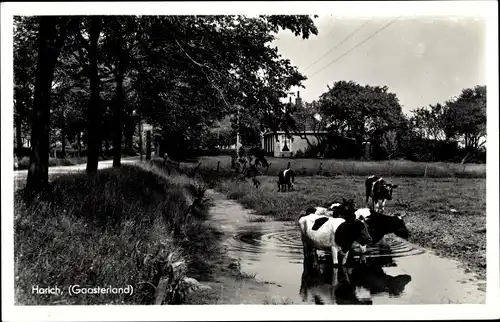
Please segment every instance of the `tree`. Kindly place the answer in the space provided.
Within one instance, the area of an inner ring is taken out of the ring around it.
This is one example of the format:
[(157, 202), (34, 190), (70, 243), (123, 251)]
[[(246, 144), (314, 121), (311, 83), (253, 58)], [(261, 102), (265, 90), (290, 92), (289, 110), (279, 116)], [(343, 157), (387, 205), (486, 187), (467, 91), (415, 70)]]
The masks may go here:
[(63, 47), (67, 31), (74, 27), (76, 18), (65, 17), (43, 16), (38, 18), (37, 61), (36, 68), (34, 92), (34, 99), (31, 138), (31, 144), (32, 146), (26, 187), (28, 192), (33, 194), (41, 190), (48, 182), (49, 134), (52, 80), (53, 82), (54, 71), (61, 48)]
[[(249, 120), (257, 118), (258, 122), (248, 123), (259, 125), (261, 131), (267, 128), (278, 128), (288, 122), (280, 99), (286, 96), (287, 90), (292, 86), (299, 85), (305, 78), (291, 65), (289, 60), (281, 59), (276, 49), (267, 44), (275, 38), (271, 33), (281, 28), (287, 28), (306, 37), (311, 33), (318, 33), (310, 17), (263, 16), (254, 19), (242, 16), (186, 16), (184, 17), (157, 17), (149, 20), (143, 36), (147, 41), (142, 44), (140, 51), (148, 54), (150, 58), (139, 62), (142, 71), (134, 80), (138, 89), (146, 119), (162, 129), (164, 149), (179, 152), (178, 144), (189, 145), (193, 144), (192, 139), (198, 137), (202, 128), (199, 124), (209, 125), (225, 116), (237, 114), (237, 106), (244, 106), (241, 117)], [(167, 61), (169, 68), (164, 68)], [(257, 128), (252, 127), (255, 134)]]
[[(263, 16), (250, 18), (242, 16), (165, 16), (161, 17), (115, 16), (93, 17), (42, 17), (16, 18), (15, 85), (16, 131), (22, 131), (23, 122), (32, 125), (33, 153), (28, 187), (38, 187), (47, 182), (50, 124), (54, 129), (52, 139), (60, 141), (64, 152), (67, 140), (75, 139), (80, 152), (82, 139), (87, 143), (87, 173), (95, 173), (102, 139), (109, 151), (109, 137), (113, 139), (114, 165), (119, 167), (123, 140), (130, 149), (138, 117), (154, 125), (163, 134), (166, 150), (174, 150), (180, 147), (194, 148), (200, 145), (201, 137), (214, 122), (235, 113), (237, 104), (244, 106), (242, 120), (248, 120), (246, 127), (247, 141), (256, 142), (256, 133), (270, 127), (288, 126), (290, 116), (281, 101), (291, 86), (298, 86), (305, 78), (290, 62), (280, 56), (277, 49), (269, 45), (279, 28), (288, 29), (304, 38), (318, 33), (310, 16)], [(52, 108), (54, 119), (50, 118)]]
[[(121, 164), (121, 150), (125, 112), (126, 96), (127, 92), (124, 88), (124, 82), (128, 79), (133, 63), (134, 57), (139, 41), (137, 37), (139, 34), (140, 22), (138, 17), (134, 16), (107, 16), (102, 18), (103, 22), (105, 38), (103, 46), (103, 50), (107, 59), (107, 63), (111, 66), (112, 71), (116, 85), (113, 109), (113, 167), (119, 167)], [(97, 21), (94, 28), (97, 27)]]
[(478, 86), (471, 88), (463, 89), (459, 97), (446, 103), (448, 110), (446, 114), (446, 122), (451, 131), (455, 131), (463, 141), (465, 148), (468, 153), (472, 153), (478, 149), (480, 144), (480, 139), (486, 136), (486, 86)]
[(328, 91), (322, 94), (318, 102), (318, 107), (323, 117), (326, 118), (327, 126), (332, 134), (342, 137), (352, 137), (356, 139), (357, 153), (358, 157), (361, 156), (363, 141), (370, 139), (375, 131), (385, 131), (397, 128), (403, 116), (400, 104), (395, 94), (388, 92), (388, 86), (372, 86), (368, 85), (362, 86), (352, 81), (338, 81), (333, 84), (333, 87), (328, 86)]
[[(297, 132), (302, 139), (306, 140), (310, 150), (315, 154), (316, 150), (324, 148), (323, 147), (328, 138), (324, 134), (327, 128), (326, 118), (321, 113), (317, 107), (317, 102), (313, 101), (312, 103), (305, 103), (303, 107), (297, 106), (293, 113), (293, 130)], [(311, 130), (316, 142), (312, 142), (309, 137)]]
[(451, 121), (449, 123), (449, 106), (438, 103), (435, 105), (429, 105), (429, 108), (420, 108), (412, 111), (413, 115), (410, 120), (411, 120), (414, 130), (417, 131), (417, 136), (438, 140), (450, 141), (456, 137), (457, 132)]
[(390, 130), (392, 131), (388, 131), (383, 134), (382, 142), (382, 146), (383, 146), (386, 152), (388, 158), (391, 159), (398, 149), (398, 147), (397, 132), (394, 130)]
[(102, 26), (102, 18), (99, 16), (93, 16), (90, 18), (89, 37), (89, 45), (86, 47), (89, 54), (89, 59), (88, 72), (90, 83), (90, 99), (88, 108), (87, 119), (88, 123), (87, 128), (88, 137), (87, 162), (86, 171), (91, 174), (97, 172), (98, 166), (98, 161), (101, 145), (101, 135), (100, 131), (102, 119), (102, 109), (100, 99), (100, 82), (98, 66), (98, 59), (99, 51), (98, 44)]
[(38, 24), (35, 17), (17, 16), (14, 19), (14, 117), (16, 133), (16, 140), (15, 144), (18, 157), (22, 157), (20, 149), (23, 145), (22, 138), (30, 129), (34, 91), (35, 68), (37, 59), (37, 32)]

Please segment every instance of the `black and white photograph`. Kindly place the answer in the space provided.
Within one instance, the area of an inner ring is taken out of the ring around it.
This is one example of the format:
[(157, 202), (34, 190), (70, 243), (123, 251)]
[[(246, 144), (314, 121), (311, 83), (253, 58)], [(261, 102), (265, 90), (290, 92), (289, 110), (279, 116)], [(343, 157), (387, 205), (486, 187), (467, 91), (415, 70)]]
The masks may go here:
[(218, 320), (482, 319), (500, 318), (498, 164), (498, 5), (497, 1), (237, 2), (162, 2), (1, 3), (2, 121), (2, 319), (8, 321)]

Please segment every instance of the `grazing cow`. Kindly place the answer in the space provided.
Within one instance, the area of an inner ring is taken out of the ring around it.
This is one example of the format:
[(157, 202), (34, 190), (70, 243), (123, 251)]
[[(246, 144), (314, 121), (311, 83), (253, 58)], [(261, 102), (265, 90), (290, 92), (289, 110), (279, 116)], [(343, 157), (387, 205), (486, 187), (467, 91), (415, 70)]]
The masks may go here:
[(286, 188), (288, 191), (293, 190), (294, 186), (294, 180), (295, 174), (293, 170), (288, 168), (288, 169), (280, 171), (278, 175), (278, 191), (285, 191)]
[(405, 224), (403, 219), (404, 215), (398, 214), (392, 215), (388, 215), (377, 212), (368, 208), (362, 208), (355, 211), (356, 219), (362, 221), (363, 221), (367, 224), (370, 235), (372, 239), (372, 245), (380, 241), (384, 236), (388, 234), (393, 233), (397, 236), (407, 240), (409, 238), (410, 234)]
[(371, 243), (371, 239), (366, 224), (360, 221), (356, 220), (352, 222), (348, 222), (341, 218), (333, 218), (328, 216), (312, 214), (308, 214), (300, 217), (298, 222), (301, 233), (305, 261), (309, 256), (313, 255), (314, 264), (317, 265), (317, 258), (315, 255), (317, 249), (322, 250), (331, 251), (332, 255), (332, 261), (334, 266), (338, 264), (338, 257), (339, 253), (343, 256), (341, 265), (345, 265), (349, 251), (356, 240), (362, 245), (366, 245)]
[[(391, 200), (392, 198), (393, 189), (397, 188), (399, 186), (384, 182), (384, 178), (377, 176), (371, 176), (365, 180), (366, 198), (366, 204), (372, 209), (378, 211), (384, 212), (384, 207), (387, 200)], [(371, 207), (368, 203), (371, 197)]]

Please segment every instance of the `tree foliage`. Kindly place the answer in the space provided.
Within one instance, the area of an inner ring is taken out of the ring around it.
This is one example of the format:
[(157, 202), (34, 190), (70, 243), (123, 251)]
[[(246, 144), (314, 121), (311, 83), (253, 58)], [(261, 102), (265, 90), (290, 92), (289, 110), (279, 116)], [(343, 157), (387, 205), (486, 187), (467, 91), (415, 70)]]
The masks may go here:
[(334, 83), (332, 87), (328, 86), (328, 91), (322, 94), (317, 103), (320, 114), (327, 124), (325, 126), (333, 136), (342, 137), (350, 137), (356, 140), (358, 158), (361, 154), (361, 149), (364, 141), (370, 140), (376, 131), (380, 131), (384, 132), (398, 127), (402, 121), (403, 117), (400, 104), (395, 94), (388, 91), (388, 87), (384, 86), (373, 86), (367, 85), (363, 86), (351, 81), (339, 81)]
[[(314, 145), (309, 142), (311, 151), (333, 157), (353, 157), (348, 152), (353, 150), (350, 138), (355, 140), (358, 152), (354, 156), (359, 157), (364, 142), (369, 141), (371, 145), (371, 157), (378, 160), (402, 157), (417, 161), (463, 161), (474, 155), (475, 160), (484, 159), (481, 147), (486, 136), (486, 86), (464, 89), (458, 97), (450, 100), (414, 110), (409, 118), (402, 113), (396, 95), (388, 92), (388, 88), (368, 85), (362, 86), (353, 82), (338, 81), (323, 94), (318, 101), (304, 104), (304, 108), (296, 108), (293, 114), (293, 126), (308, 142), (311, 134), (318, 137)], [(321, 131), (328, 131), (329, 135), (323, 135)], [(459, 142), (463, 143), (464, 148), (460, 149)], [(309, 135), (305, 135), (307, 129)]]
[(300, 86), (305, 77), (288, 60), (281, 57), (276, 48), (270, 45), (278, 30), (286, 29), (305, 39), (318, 32), (310, 16), (119, 16), (73, 16), (69, 17), (39, 17), (15, 18), (15, 106), (18, 128), (30, 126), (32, 140), (36, 135), (31, 162), (39, 175), (30, 175), (30, 182), (40, 186), (46, 183), (49, 140), (59, 142), (64, 152), (67, 142), (71, 144), (76, 132), (78, 146), (85, 142), (88, 159), (87, 171), (92, 174), (97, 168), (97, 158), (102, 149), (102, 140), (108, 152), (111, 139), (114, 156), (114, 166), (119, 166), (123, 142), (127, 149), (132, 148), (135, 130), (139, 122), (151, 123), (161, 136), (162, 151), (180, 151), (179, 158), (203, 143), (201, 138), (218, 119), (235, 114), (237, 106), (244, 106), (241, 116), (244, 141), (255, 144), (263, 128), (278, 128), (288, 122), (281, 100), (292, 86)]
[(478, 86), (471, 88), (463, 89), (460, 95), (457, 99), (452, 100), (446, 103), (449, 109), (446, 117), (447, 122), (446, 126), (453, 132), (458, 134), (460, 138), (463, 142), (467, 151), (474, 151), (480, 146), (480, 139), (486, 136), (486, 86)]

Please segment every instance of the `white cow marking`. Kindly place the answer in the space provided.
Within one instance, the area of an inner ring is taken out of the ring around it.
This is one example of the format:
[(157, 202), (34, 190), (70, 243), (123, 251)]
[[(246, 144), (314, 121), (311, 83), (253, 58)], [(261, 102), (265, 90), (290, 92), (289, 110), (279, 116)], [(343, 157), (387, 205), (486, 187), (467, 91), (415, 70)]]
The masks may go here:
[(334, 203), (330, 205), (330, 209), (332, 209), (338, 207), (342, 205), (341, 203)]
[(361, 208), (355, 211), (356, 219), (361, 220), (366, 220), (371, 214), (370, 209), (368, 208)]
[(315, 207), (316, 211), (314, 214), (315, 215), (319, 215), (330, 216), (334, 213), (326, 208), (322, 207), (317, 206), (319, 207)]

